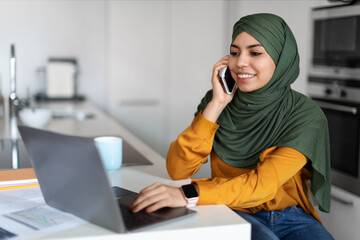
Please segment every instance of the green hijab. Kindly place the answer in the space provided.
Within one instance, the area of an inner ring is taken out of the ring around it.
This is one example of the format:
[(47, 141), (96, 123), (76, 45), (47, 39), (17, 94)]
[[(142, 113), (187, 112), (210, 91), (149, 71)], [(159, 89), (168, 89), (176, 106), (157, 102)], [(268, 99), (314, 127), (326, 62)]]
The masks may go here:
[[(330, 153), (328, 127), (326, 118), (321, 110), (315, 103), (305, 96), (291, 89), (290, 85), (295, 81), (299, 73), (299, 58), (296, 41), (290, 29), (283, 19), (273, 14), (255, 14), (241, 18), (234, 26), (232, 40), (245, 31), (261, 43), (276, 64), (276, 69), (270, 81), (262, 88), (252, 92), (241, 92), (238, 88), (233, 99), (222, 112), (218, 119), (219, 128), (215, 134), (213, 149), (220, 159), (231, 166), (243, 168), (254, 168), (260, 160), (259, 156), (265, 149), (275, 146), (280, 146), (292, 148), (304, 154), (308, 159), (313, 169), (312, 174), (311, 190), (319, 204), (320, 211), (330, 212)], [(208, 103), (212, 98), (212, 90), (209, 90), (202, 100), (195, 115), (205, 108)]]

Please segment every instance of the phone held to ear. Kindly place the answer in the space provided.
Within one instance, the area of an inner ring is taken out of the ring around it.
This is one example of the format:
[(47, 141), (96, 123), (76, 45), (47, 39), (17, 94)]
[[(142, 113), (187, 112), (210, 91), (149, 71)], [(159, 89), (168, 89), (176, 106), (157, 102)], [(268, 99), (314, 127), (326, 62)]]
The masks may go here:
[(233, 90), (234, 91), (236, 83), (234, 79), (232, 77), (228, 68), (224, 68), (219, 71), (219, 76), (221, 79), (222, 85), (225, 93), (226, 92), (228, 94), (232, 94)]

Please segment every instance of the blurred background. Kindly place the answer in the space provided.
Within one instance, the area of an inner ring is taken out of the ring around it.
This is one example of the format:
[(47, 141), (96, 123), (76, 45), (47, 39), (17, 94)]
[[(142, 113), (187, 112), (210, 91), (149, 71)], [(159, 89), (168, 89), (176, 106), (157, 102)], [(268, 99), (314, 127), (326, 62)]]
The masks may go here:
[(298, 42), (301, 60), (301, 73), (293, 88), (306, 94), (306, 78), (308, 66), (310, 61), (311, 35), (310, 13), (312, 8), (332, 4), (325, 0), (248, 0), (231, 1), (227, 0), (203, 0), (193, 1), (181, 0), (118, 1), (99, 0), (24, 0), (8, 1), (0, 0), (0, 89), (6, 98), (10, 91), (9, 70), (10, 44), (16, 46), (17, 76), (17, 92), (20, 97), (30, 97), (43, 92), (45, 87), (44, 73), (50, 57), (76, 59), (79, 67), (77, 92), (110, 114), (163, 156), (165, 156), (171, 141), (190, 124), (199, 101), (211, 86), (210, 82), (212, 67), (222, 57), (228, 54), (233, 24), (244, 15), (261, 12), (267, 12), (277, 14), (284, 18), (291, 28)]

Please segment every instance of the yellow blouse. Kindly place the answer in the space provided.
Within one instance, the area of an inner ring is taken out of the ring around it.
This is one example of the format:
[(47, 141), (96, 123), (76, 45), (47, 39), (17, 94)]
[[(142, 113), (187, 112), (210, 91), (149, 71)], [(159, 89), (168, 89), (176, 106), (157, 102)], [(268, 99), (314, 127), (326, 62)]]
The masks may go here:
[(170, 176), (174, 179), (184, 179), (189, 178), (199, 170), (202, 164), (207, 162), (207, 157), (210, 153), (211, 165), (211, 178), (193, 180), (199, 186), (199, 205), (220, 204), (224, 204), (235, 210), (239, 210), (244, 212), (253, 213), (263, 210), (271, 211), (278, 210), (282, 210), (288, 207), (299, 205), (303, 208), (306, 213), (311, 214), (320, 222), (318, 214), (312, 205), (309, 200), (309, 191), (307, 182), (311, 177), (310, 171), (306, 167), (307, 159), (303, 154), (291, 148), (274, 146), (263, 151), (260, 156), (260, 161), (256, 168), (251, 169), (239, 168), (231, 166), (221, 161), (212, 149), (214, 137), (219, 125), (209, 121), (203, 117), (201, 112), (188, 128), (178, 136), (177, 140), (171, 143), (166, 162), (167, 170)]

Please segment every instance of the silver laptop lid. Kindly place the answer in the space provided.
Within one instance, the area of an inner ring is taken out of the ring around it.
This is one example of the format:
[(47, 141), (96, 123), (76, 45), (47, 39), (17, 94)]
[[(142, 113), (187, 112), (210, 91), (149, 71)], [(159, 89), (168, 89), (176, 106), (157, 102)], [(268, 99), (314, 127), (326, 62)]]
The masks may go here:
[(116, 232), (126, 232), (125, 226), (117, 204), (114, 197), (108, 178), (95, 145), (93, 139), (89, 138), (70, 136), (33, 128), (22, 126), (18, 126), (19, 131), (26, 147), (30, 161), (35, 171), (42, 193), (47, 204), (53, 207), (73, 214), (83, 219)]

